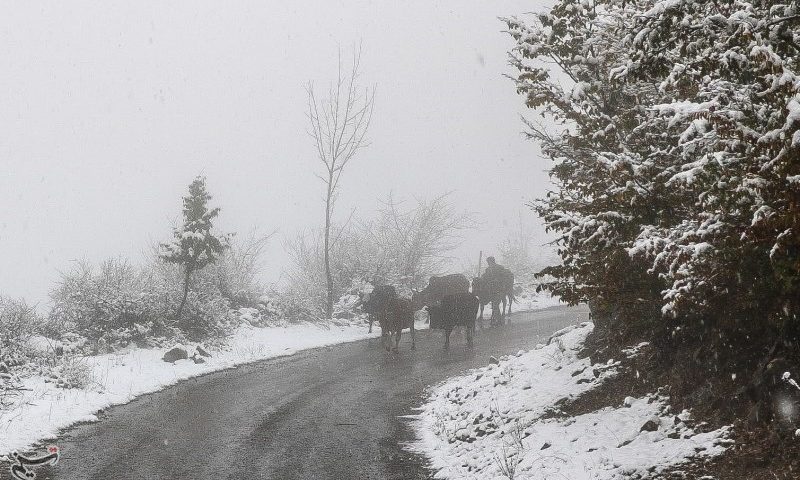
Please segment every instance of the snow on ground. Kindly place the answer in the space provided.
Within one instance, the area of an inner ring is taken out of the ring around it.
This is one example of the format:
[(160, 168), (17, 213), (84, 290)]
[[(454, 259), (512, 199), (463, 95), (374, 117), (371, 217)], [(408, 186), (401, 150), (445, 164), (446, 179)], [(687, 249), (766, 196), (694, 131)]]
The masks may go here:
[(548, 293), (541, 292), (537, 293), (533, 290), (527, 289), (523, 289), (521, 293), (516, 295), (515, 296), (513, 311), (522, 311), (543, 309), (565, 304), (559, 299), (561, 298), (552, 296)]
[[(367, 333), (366, 324), (357, 320), (329, 325), (308, 323), (260, 328), (247, 325), (239, 328), (223, 348), (210, 351), (213, 356), (198, 364), (190, 359), (167, 363), (161, 359), (167, 349), (147, 349), (137, 348), (105, 355), (76, 357), (76, 362), (85, 362), (91, 375), (89, 389), (58, 388), (55, 383), (40, 376), (22, 377), (19, 394), (10, 400), (12, 404), (0, 411), (0, 458), (16, 450), (22, 450), (39, 441), (56, 438), (58, 431), (80, 421), (96, 421), (98, 411), (114, 405), (127, 403), (140, 395), (157, 391), (185, 379), (255, 361), (292, 354), (302, 350), (380, 336), (380, 329), (375, 323), (372, 334)], [(259, 313), (253, 309), (241, 309), (239, 313), (246, 323)], [(540, 295), (543, 301), (529, 304), (530, 309), (544, 308), (553, 304)], [(417, 315), (416, 329), (427, 328), (425, 315)], [(194, 352), (195, 346), (186, 346), (190, 357)], [(46, 341), (42, 348), (53, 348)]]
[[(112, 405), (127, 403), (139, 395), (156, 391), (184, 379), (254, 361), (291, 354), (301, 350), (357, 340), (378, 336), (380, 329), (376, 327), (370, 335), (363, 323), (332, 325), (328, 328), (315, 324), (305, 323), (277, 327), (259, 328), (244, 326), (237, 330), (224, 349), (212, 350), (210, 358), (203, 358), (207, 362), (198, 364), (189, 359), (168, 363), (161, 360), (166, 349), (132, 349), (128, 351), (82, 358), (91, 368), (93, 385), (87, 389), (71, 389), (57, 388), (53, 382), (46, 383), (44, 377), (36, 376), (21, 379), (23, 389), (11, 407), (0, 411), (0, 456), (24, 449), (37, 441), (55, 438), (59, 430), (79, 421), (97, 421), (95, 413)], [(193, 353), (194, 347), (189, 347), (189, 356)]]
[(556, 403), (585, 393), (617, 374), (618, 361), (599, 366), (577, 356), (587, 335), (592, 331), (593, 325), (587, 323), (559, 331), (548, 345), (539, 345), (532, 351), (502, 358), (498, 362), (451, 379), (431, 390), (429, 400), (412, 419), (419, 440), (408, 447), (427, 456), (438, 478), (469, 479), (616, 479), (643, 476), (694, 457), (717, 455), (729, 444), (727, 427), (706, 433), (698, 433), (686, 424), (691, 424), (689, 412), (671, 413), (665, 398), (654, 395), (641, 398), (625, 398), (625, 405), (605, 408), (591, 413), (565, 418), (558, 415)]
[[(551, 296), (549, 292), (535, 292), (535, 284), (528, 285), (517, 284), (518, 288), (515, 294), (514, 302), (511, 307), (512, 312), (534, 311), (553, 307), (566, 305), (557, 297)], [(492, 309), (491, 304), (487, 304), (484, 308), (483, 320), (487, 320), (491, 317)]]

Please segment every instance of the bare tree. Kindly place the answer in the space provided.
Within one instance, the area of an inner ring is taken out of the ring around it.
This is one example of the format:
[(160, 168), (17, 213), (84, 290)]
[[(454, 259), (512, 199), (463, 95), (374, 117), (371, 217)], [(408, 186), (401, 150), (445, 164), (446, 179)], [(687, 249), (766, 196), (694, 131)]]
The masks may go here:
[(334, 285), (330, 262), (332, 216), (342, 171), (359, 150), (367, 145), (366, 134), (372, 117), (375, 88), (360, 89), (358, 82), (361, 53), (360, 48), (354, 52), (352, 65), (348, 71), (344, 71), (340, 51), (339, 55), (337, 80), (329, 89), (327, 98), (318, 99), (312, 82), (307, 85), (308, 102), (309, 134), (314, 140), (319, 160), (324, 164), (324, 175), (317, 175), (326, 185), (325, 209), (324, 248), (324, 264), (327, 293), (325, 311), (328, 318), (332, 316), (334, 299)]
[[(416, 200), (407, 204), (396, 200), (390, 193), (385, 199), (381, 200), (375, 216), (368, 218), (355, 218), (351, 225), (334, 228), (331, 244), (330, 274), (333, 279), (335, 301), (355, 284), (362, 282), (394, 285), (408, 295), (412, 288), (422, 287), (428, 276), (439, 273), (446, 268), (451, 259), (449, 255), (460, 242), (463, 231), (474, 226), (472, 215), (458, 211), (452, 204), (447, 194), (428, 200)], [(286, 271), (285, 291), (295, 313), (311, 318), (323, 317), (327, 296), (324, 263), (324, 232), (321, 228), (302, 232), (283, 241), (294, 267)]]
[(525, 223), (522, 212), (519, 212), (518, 221), (516, 228), (510, 232), (508, 236), (498, 247), (502, 263), (510, 268), (519, 275), (531, 273), (533, 260), (531, 257), (531, 249), (533, 245), (533, 231), (531, 227)]
[(448, 254), (461, 243), (460, 232), (474, 226), (473, 216), (465, 212), (458, 212), (449, 200), (447, 193), (429, 200), (417, 200), (417, 205), (407, 210), (390, 195), (381, 202), (376, 223), (363, 229), (363, 235), (372, 237), (374, 242), (379, 245), (377, 257), (390, 264), (400, 277), (399, 281), (413, 287), (420, 287), (428, 275), (439, 273), (451, 259)]
[(232, 305), (237, 308), (243, 306), (251, 307), (257, 304), (264, 293), (265, 287), (261, 280), (264, 254), (270, 240), (278, 231), (274, 231), (267, 234), (261, 233), (254, 229), (244, 236), (233, 236), (228, 247), (221, 255), (218, 261), (206, 269), (211, 281), (216, 285), (222, 296), (230, 300)]

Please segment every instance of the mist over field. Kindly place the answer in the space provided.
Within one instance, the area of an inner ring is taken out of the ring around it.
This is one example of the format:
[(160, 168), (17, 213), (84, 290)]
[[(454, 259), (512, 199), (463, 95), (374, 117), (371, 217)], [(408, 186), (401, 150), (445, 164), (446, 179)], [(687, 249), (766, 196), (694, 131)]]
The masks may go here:
[(344, 175), (334, 219), (343, 222), (354, 207), (358, 215), (370, 216), (388, 193), (408, 202), (452, 191), (453, 204), (475, 213), (476, 228), (464, 233), (464, 243), (454, 253), (454, 268), (477, 260), (478, 249), (490, 254), (522, 218), (534, 229), (539, 244), (547, 238), (524, 203), (544, 190), (548, 181), (535, 144), (524, 140), (519, 115), (524, 111), (509, 79), (506, 53), (512, 44), (497, 13), (530, 11), (531, 2), (433, 2), (412, 7), (387, 1), (281, 3), (153, 2), (50, 2), (16, 5), (0, 18), (2, 78), (0, 153), (7, 173), (0, 178), (0, 204), (4, 205), (0, 229), (0, 292), (43, 304), (60, 271), (69, 270), (79, 258), (97, 262), (116, 255), (138, 260), (153, 242), (166, 241), (180, 216), (180, 197), (196, 174), (206, 175), (213, 204), (222, 208), (218, 221), (219, 230), (244, 234), (254, 229), (279, 232), (268, 246), (263, 274), (268, 282), (278, 281), (288, 262), (281, 240), (323, 223), (323, 184), (313, 176), (319, 166), (308, 131), (305, 84), (310, 81), (324, 89), (335, 76), (338, 48), (347, 57), (359, 43), (363, 49), (361, 83), (376, 87), (374, 113), (366, 147)]
[(800, 8), (797, 2), (700, 2), (692, 0), (538, 0), (399, 2), (376, 0), (113, 2), (9, 3), (0, 18), (0, 207), (0, 470), (16, 478), (274, 478), (519, 480), (525, 478), (790, 480), (800, 471)]

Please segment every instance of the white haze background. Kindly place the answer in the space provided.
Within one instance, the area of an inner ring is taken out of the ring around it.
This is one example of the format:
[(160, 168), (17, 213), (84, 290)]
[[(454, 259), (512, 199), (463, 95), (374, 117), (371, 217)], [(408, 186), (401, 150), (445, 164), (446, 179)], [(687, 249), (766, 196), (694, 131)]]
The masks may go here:
[[(431, 197), (450, 190), (455, 204), (476, 213), (480, 228), (469, 233), (454, 262), (476, 261), (479, 248), (488, 254), (517, 224), (520, 213), (536, 230), (539, 243), (546, 241), (539, 225), (524, 203), (547, 188), (546, 162), (521, 134), (523, 106), (507, 74), (506, 52), (513, 44), (497, 17), (541, 9), (547, 5), (529, 1), (404, 2), (319, 0), (304, 2), (106, 2), (8, 2), (0, 19), (0, 157), (4, 165), (0, 185), (0, 293), (44, 303), (59, 273), (80, 258), (96, 261), (122, 254), (137, 262), (152, 241), (167, 240), (189, 183), (198, 174), (206, 174), (214, 205), (222, 207), (219, 230), (245, 233), (255, 227), (287, 236), (323, 222), (322, 183), (312, 175), (320, 166), (307, 133), (305, 85), (310, 79), (325, 87), (335, 76), (337, 47), (348, 57), (354, 44), (363, 44), (363, 83), (378, 86), (369, 146), (353, 161), (343, 178), (336, 218), (343, 220), (354, 206), (362, 216), (373, 212), (377, 199), (391, 190), (397, 198)], [(277, 281), (288, 261), (278, 237), (271, 242), (265, 273), (267, 281)]]

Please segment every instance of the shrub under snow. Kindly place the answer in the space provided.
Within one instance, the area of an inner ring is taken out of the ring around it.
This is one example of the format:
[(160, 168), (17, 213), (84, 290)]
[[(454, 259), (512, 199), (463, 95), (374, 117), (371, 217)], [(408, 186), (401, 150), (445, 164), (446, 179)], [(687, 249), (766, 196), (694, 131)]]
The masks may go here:
[(625, 404), (571, 417), (560, 417), (557, 404), (574, 398), (593, 389), (607, 379), (618, 374), (616, 362), (592, 364), (590, 359), (578, 357), (586, 336), (594, 329), (591, 323), (558, 332), (549, 343), (526, 353), (522, 352), (448, 381), (434, 388), (414, 424), (420, 440), (411, 446), (429, 458), (438, 478), (469, 479), (536, 479), (557, 478), (580, 479), (619, 479), (663, 469), (691, 458), (716, 455), (726, 450), (728, 428), (702, 433), (693, 429), (689, 412), (672, 412), (665, 397), (655, 395), (626, 399)]
[(4, 297), (0, 297), (0, 361), (8, 367), (19, 365), (27, 362), (30, 353), (26, 347), (27, 341), (42, 330), (44, 322), (37, 314), (34, 308), (30, 306), (23, 300), (17, 300)]
[(182, 299), (179, 268), (156, 260), (147, 268), (137, 268), (122, 260), (115, 259), (103, 262), (96, 268), (84, 262), (77, 264), (75, 268), (63, 274), (61, 282), (51, 295), (52, 303), (50, 323), (61, 327), (61, 333), (74, 331), (92, 341), (99, 350), (123, 347), (133, 344), (142, 346), (157, 343), (158, 339), (184, 336), (194, 339), (222, 336), (231, 332), (237, 323), (236, 318), (230, 311), (230, 300), (221, 294), (212, 276), (197, 275), (193, 280), (180, 320), (173, 317)]

